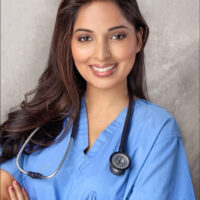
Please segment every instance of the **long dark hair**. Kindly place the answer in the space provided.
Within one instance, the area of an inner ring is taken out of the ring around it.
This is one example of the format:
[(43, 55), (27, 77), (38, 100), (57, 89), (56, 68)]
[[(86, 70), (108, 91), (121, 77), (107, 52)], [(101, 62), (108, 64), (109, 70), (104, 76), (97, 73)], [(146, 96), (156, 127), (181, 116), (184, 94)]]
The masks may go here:
[[(29, 154), (40, 149), (47, 147), (53, 143), (57, 135), (62, 131), (63, 121), (68, 115), (69, 119), (67, 125), (60, 140), (64, 137), (73, 122), (77, 117), (80, 107), (80, 100), (86, 89), (86, 82), (77, 71), (74, 63), (70, 46), (71, 42), (73, 26), (79, 9), (83, 5), (92, 1), (93, 0), (63, 0), (59, 6), (51, 45), (47, 67), (39, 79), (38, 86), (32, 91), (26, 94), (25, 95), (25, 100), (20, 104), (20, 108), (12, 110), (8, 114), (8, 118), (0, 127), (0, 142), (2, 153), (0, 157), (0, 163), (15, 157), (19, 149), (30, 134), (36, 127), (41, 127), (31, 140), (24, 153)], [(137, 53), (134, 65), (127, 79), (131, 90), (135, 96), (142, 99), (149, 100), (146, 84), (144, 60), (144, 49), (149, 33), (149, 28), (141, 14), (136, 0), (130, 0), (126, 1), (122, 0), (113, 0), (120, 8), (127, 20), (134, 25), (136, 32), (141, 28), (143, 29), (142, 43), (142, 47), (139, 53)]]

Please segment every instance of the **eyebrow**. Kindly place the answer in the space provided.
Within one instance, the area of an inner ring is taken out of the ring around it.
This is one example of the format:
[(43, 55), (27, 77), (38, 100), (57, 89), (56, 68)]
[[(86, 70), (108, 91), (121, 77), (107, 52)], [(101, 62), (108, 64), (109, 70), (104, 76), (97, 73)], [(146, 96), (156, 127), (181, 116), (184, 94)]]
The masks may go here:
[[(109, 28), (108, 31), (111, 31), (122, 28), (129, 29), (129, 28), (123, 25), (119, 25), (121, 26), (117, 26)], [(79, 28), (73, 32), (75, 33), (79, 31), (83, 31), (93, 33), (93, 31), (88, 29), (82, 28)]]

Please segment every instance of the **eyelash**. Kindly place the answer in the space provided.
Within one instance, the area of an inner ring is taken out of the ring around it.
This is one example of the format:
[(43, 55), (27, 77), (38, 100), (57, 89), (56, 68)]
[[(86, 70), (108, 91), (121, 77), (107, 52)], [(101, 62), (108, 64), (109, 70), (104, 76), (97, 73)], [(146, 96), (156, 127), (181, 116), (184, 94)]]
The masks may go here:
[[(78, 41), (81, 42), (87, 42), (92, 40), (83, 40), (85, 41), (81, 40), (84, 38), (88, 38), (91, 36), (84, 35), (86, 36), (82, 36), (78, 38)], [(122, 36), (124, 37), (116, 40), (124, 40), (122, 39), (126, 38), (127, 35), (125, 34), (116, 34), (111, 37), (116, 36)]]

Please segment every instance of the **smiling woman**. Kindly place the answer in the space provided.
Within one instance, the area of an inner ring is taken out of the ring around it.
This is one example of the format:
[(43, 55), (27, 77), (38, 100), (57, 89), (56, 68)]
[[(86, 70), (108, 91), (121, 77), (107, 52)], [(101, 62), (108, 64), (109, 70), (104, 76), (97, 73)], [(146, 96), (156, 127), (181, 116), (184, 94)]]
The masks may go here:
[[(89, 91), (91, 87), (109, 89), (113, 90), (115, 87), (119, 87), (123, 85), (122, 91), (126, 91), (127, 77), (134, 65), (136, 56), (142, 46), (142, 29), (136, 31), (134, 27), (127, 19), (123, 17), (119, 7), (115, 3), (107, 2), (108, 3), (98, 1), (94, 4), (85, 4), (80, 10), (74, 25), (71, 46), (73, 58), (78, 71), (87, 82), (87, 88)], [(108, 12), (111, 10), (117, 12)], [(101, 13), (103, 9), (105, 12)]]
[(1, 192), (1, 199), (44, 199), (93, 200), (97, 199), (124, 200), (172, 200), (195, 199), (186, 156), (178, 125), (172, 115), (161, 107), (150, 102), (147, 94), (145, 78), (144, 57), (144, 49), (149, 33), (149, 29), (139, 10), (136, 0), (107, 0), (103, 1), (91, 0), (63, 0), (59, 7), (47, 67), (39, 80), (39, 84), (33, 92), (34, 96), (30, 101), (23, 101), (20, 109), (9, 113), (8, 118), (0, 127), (1, 131), (0, 141), (1, 147), (1, 173), (2, 177)]

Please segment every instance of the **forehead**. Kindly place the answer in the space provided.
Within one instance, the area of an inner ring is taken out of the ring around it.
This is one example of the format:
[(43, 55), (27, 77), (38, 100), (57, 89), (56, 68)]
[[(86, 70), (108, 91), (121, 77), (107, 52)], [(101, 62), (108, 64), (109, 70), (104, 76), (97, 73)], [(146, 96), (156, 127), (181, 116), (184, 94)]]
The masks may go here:
[(74, 25), (74, 29), (79, 28), (87, 28), (93, 30), (97, 30), (101, 29), (102, 30), (106, 29), (106, 30), (112, 26), (119, 25), (125, 25), (132, 28), (132, 24), (129, 23), (123, 15), (121, 9), (112, 1), (93, 1), (82, 6), (79, 10)]

